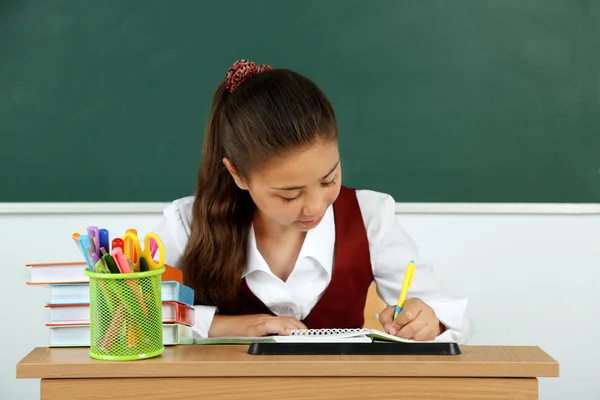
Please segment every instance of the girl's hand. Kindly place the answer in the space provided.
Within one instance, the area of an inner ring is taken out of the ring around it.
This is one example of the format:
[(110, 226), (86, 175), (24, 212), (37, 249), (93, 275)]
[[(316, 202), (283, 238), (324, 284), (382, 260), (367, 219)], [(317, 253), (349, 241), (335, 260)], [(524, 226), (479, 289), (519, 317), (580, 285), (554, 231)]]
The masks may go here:
[(284, 335), (289, 335), (291, 330), (297, 330), (308, 329), (303, 323), (291, 317), (282, 317), (265, 314), (231, 316), (215, 314), (209, 332), (209, 337), (230, 336), (250, 336), (254, 337), (265, 336), (273, 334)]
[(298, 330), (307, 329), (307, 327), (301, 322), (291, 317), (286, 317), (266, 315), (253, 315), (247, 321), (246, 331), (244, 336), (265, 336), (273, 334), (284, 335), (289, 335), (291, 330)]
[(432, 340), (444, 331), (445, 329), (438, 319), (433, 309), (420, 299), (416, 298), (410, 298), (405, 301), (404, 306), (394, 321), (393, 316), (396, 306), (386, 307), (381, 313), (379, 317), (379, 321), (382, 325), (386, 333), (403, 338), (419, 341)]

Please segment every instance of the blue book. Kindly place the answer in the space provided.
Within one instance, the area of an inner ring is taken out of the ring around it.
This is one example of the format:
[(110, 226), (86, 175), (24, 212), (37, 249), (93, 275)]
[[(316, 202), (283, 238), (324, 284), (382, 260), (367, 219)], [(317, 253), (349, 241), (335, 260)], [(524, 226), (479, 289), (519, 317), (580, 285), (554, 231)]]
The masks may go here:
[[(72, 283), (70, 284), (50, 284), (51, 292), (50, 301), (46, 303), (47, 305), (64, 304), (89, 304), (89, 283)], [(193, 305), (194, 297), (194, 292), (191, 288), (176, 281), (162, 281), (161, 294), (161, 302), (177, 302), (189, 305)]]

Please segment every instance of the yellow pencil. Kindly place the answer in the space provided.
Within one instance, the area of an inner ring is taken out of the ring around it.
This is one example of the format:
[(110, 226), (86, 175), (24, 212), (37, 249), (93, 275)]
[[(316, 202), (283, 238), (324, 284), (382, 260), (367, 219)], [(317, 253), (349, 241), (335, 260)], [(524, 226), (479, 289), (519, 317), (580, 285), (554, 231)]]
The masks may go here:
[(411, 260), (408, 264), (405, 274), (400, 294), (393, 318), (395, 320), (402, 309), (404, 305), (406, 298), (408, 290), (412, 284), (414, 273), (415, 268), (414, 261)]

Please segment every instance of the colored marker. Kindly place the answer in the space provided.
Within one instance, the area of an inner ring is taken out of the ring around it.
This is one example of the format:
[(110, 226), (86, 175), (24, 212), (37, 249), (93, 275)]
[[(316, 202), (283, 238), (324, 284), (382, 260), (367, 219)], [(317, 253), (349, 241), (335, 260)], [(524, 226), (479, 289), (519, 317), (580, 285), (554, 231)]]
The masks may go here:
[(88, 236), (93, 246), (94, 252), (99, 258), (100, 254), (100, 247), (99, 232), (99, 228), (95, 226), (88, 226), (87, 230)]
[(85, 260), (90, 270), (90, 271), (94, 272), (94, 265), (92, 261), (93, 250), (89, 237), (86, 235), (80, 235), (78, 241)]
[(98, 260), (95, 264), (95, 268), (96, 272), (101, 273), (110, 273), (110, 272), (104, 261), (104, 259), (97, 259), (99, 258), (94, 254), (93, 253), (93, 258)]
[(80, 234), (76, 232), (72, 234), (72, 238), (79, 251), (81, 251), (81, 247), (79, 243), (79, 240)]
[(114, 238), (112, 241), (112, 249), (118, 248), (122, 248), (120, 249), (123, 250), (124, 244), (123, 240), (120, 238)]
[(111, 254), (117, 264), (118, 267), (121, 273), (129, 273), (133, 272), (130, 267), (124, 254), (121, 248), (116, 248), (114, 249), (113, 249)]
[(107, 229), (100, 229), (99, 232), (99, 246), (100, 248), (104, 247), (107, 252), (110, 252), (109, 233)]
[(79, 243), (78, 240), (80, 236), (80, 234), (76, 232), (72, 234), (72, 238), (79, 247)]
[(120, 273), (119, 269), (117, 265), (113, 259), (110, 254), (107, 253), (105, 248), (101, 246), (101, 251), (103, 255), (102, 257), (111, 273)]
[(138, 272), (145, 272), (149, 271), (149, 268), (144, 257), (142, 257), (144, 256), (140, 257), (140, 261), (139, 266), (140, 264), (140, 271)]

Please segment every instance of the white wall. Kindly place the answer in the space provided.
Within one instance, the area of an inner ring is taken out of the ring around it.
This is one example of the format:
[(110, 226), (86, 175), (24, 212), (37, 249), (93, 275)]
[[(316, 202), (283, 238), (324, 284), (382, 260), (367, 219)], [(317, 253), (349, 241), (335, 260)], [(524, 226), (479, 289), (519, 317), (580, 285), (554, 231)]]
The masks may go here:
[[(594, 372), (600, 360), (600, 346), (596, 345), (600, 328), (600, 289), (600, 205), (399, 205), (400, 216), (407, 230), (419, 244), (422, 255), (434, 261), (439, 275), (453, 290), (470, 298), (470, 311), (477, 330), (471, 344), (504, 345), (538, 345), (560, 362), (560, 378), (540, 380), (540, 399), (562, 400), (574, 396), (579, 400), (596, 400), (600, 398), (600, 384)], [(119, 205), (120, 213), (106, 213), (107, 205), (40, 205), (0, 204), (0, 248), (2, 256), (0, 287), (0, 306), (2, 310), (0, 341), (4, 347), (0, 359), (0, 399), (39, 399), (39, 380), (15, 380), (15, 364), (34, 347), (47, 345), (46, 310), (43, 306), (49, 295), (48, 289), (25, 286), (29, 274), (23, 264), (33, 262), (80, 260), (79, 254), (70, 237), (73, 231), (83, 231), (87, 225), (94, 224), (119, 232), (132, 227), (145, 234), (160, 220), (161, 204)], [(17, 303), (22, 311), (14, 311)]]

